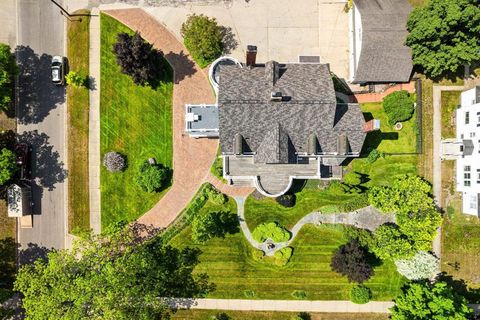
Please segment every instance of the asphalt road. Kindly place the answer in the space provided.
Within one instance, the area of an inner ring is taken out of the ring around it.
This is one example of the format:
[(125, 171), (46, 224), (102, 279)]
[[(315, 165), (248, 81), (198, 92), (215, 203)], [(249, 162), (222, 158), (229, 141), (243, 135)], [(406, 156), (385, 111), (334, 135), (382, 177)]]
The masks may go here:
[[(64, 18), (60, 13), (60, 9), (48, 0), (17, 0), (17, 12), (18, 22), (16, 54), (20, 69), (17, 112), (20, 140), (26, 141), (33, 146), (32, 161), (32, 174), (35, 179), (33, 184), (34, 212), (32, 229), (19, 229), (19, 236), (20, 250), (26, 250), (31, 255), (42, 255), (42, 248), (53, 248), (60, 249), (65, 247), (66, 196), (65, 183), (66, 174), (65, 161), (65, 87), (56, 87), (51, 81), (50, 70), (51, 58), (55, 55), (64, 56)], [(62, 4), (62, 0), (56, 1)]]

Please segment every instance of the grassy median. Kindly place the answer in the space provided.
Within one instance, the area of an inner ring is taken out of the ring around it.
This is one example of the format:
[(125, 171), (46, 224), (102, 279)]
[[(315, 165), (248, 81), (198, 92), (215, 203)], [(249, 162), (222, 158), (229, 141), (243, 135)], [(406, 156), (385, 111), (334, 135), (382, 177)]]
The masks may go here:
[(172, 102), (173, 84), (172, 79), (173, 73), (167, 63), (158, 87), (154, 89), (149, 86), (136, 86), (130, 77), (122, 73), (112, 50), (112, 46), (117, 40), (118, 33), (125, 32), (133, 35), (133, 31), (110, 16), (101, 14), (101, 91), (100, 96), (101, 132), (101, 156), (110, 151), (117, 151), (126, 157), (128, 167), (122, 172), (114, 173), (108, 172), (102, 165), (101, 172), (101, 196), (102, 228), (121, 220), (133, 221), (151, 208), (167, 190), (157, 193), (148, 193), (141, 190), (135, 183), (135, 177), (139, 167), (143, 162), (152, 157), (159, 163), (172, 169), (173, 144), (172, 131)]
[[(72, 86), (67, 86), (68, 134), (68, 170), (69, 174), (68, 183), (68, 193), (69, 231), (76, 234), (83, 230), (89, 230), (90, 226), (89, 211), (89, 190), (88, 167), (88, 139), (89, 117), (89, 90), (85, 87), (75, 88)], [(70, 70), (80, 73), (84, 75), (88, 75), (89, 69), (89, 27), (90, 17), (86, 16), (82, 16), (82, 21), (74, 20), (68, 22), (67, 30), (68, 43), (67, 47), (69, 66)], [(89, 10), (79, 10), (74, 14), (89, 14)]]

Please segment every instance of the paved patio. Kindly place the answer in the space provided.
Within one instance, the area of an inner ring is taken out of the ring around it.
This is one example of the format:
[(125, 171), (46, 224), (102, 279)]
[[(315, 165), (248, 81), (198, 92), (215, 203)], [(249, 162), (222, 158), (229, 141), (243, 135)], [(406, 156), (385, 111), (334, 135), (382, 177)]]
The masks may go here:
[(174, 70), (173, 115), (173, 186), (155, 206), (138, 220), (141, 223), (159, 228), (167, 227), (187, 205), (206, 178), (215, 157), (219, 141), (208, 139), (193, 139), (184, 134), (185, 103), (215, 103), (215, 98), (207, 77), (203, 71), (193, 62), (183, 46), (169, 31), (151, 16), (141, 9), (128, 9), (126, 10), (110, 10), (105, 12), (131, 28), (140, 31), (143, 37), (157, 48), (163, 51), (167, 60), (172, 66)]

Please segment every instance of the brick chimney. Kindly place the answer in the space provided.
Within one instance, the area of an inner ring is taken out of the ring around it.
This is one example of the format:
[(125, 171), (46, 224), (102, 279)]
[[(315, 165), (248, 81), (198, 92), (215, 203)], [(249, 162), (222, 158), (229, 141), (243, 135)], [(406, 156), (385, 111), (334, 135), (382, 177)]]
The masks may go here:
[(252, 45), (248, 45), (247, 47), (246, 58), (246, 66), (251, 68), (255, 66), (256, 62), (257, 46)]
[(363, 131), (366, 133), (374, 131), (380, 130), (380, 120), (376, 119), (373, 119), (366, 122), (363, 127)]

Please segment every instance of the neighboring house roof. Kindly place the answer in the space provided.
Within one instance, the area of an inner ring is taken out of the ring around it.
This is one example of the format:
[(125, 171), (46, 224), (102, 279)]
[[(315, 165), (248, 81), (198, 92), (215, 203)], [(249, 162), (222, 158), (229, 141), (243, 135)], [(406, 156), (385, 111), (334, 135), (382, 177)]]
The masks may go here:
[(354, 4), (360, 13), (362, 28), (362, 42), (360, 55), (357, 68), (354, 77), (354, 83), (363, 83), (376, 82), (380, 83), (399, 82), (409, 82), (413, 67), (411, 49), (404, 45), (408, 32), (406, 28), (408, 17), (412, 9), (407, 0), (354, 0)]
[[(220, 80), (218, 97), (220, 144), (223, 153), (234, 154), (235, 139), (241, 135), (243, 142), (243, 150), (256, 153), (254, 160), (258, 163), (291, 163), (296, 160), (295, 152), (307, 153), (312, 134), (316, 135), (318, 143), (317, 152), (332, 153), (339, 151), (339, 139), (347, 142), (341, 147), (348, 152), (360, 153), (366, 135), (363, 131), (364, 118), (358, 104), (342, 104), (337, 106), (334, 88), (328, 65), (322, 64), (279, 64), (271, 60), (264, 65), (258, 65), (252, 68), (224, 65), (220, 66)], [(282, 101), (271, 101), (271, 93), (279, 90), (284, 97)]]

